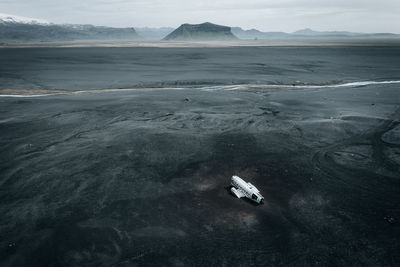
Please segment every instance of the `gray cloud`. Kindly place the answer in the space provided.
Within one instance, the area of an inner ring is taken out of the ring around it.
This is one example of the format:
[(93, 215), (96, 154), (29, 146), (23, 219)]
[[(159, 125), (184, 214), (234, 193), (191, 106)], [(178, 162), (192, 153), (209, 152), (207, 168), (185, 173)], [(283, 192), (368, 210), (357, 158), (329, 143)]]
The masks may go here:
[(172, 0), (168, 1), (156, 0), (75, 0), (64, 1), (60, 0), (0, 0), (0, 12), (43, 19), (57, 23), (83, 23), (121, 27), (128, 26), (171, 26), (175, 27), (183, 23), (198, 23), (206, 21), (233, 26), (240, 26), (246, 28), (256, 28), (267, 31), (292, 31), (302, 28), (308, 27), (318, 30), (344, 30), (366, 32), (395, 32), (400, 33), (400, 1), (396, 0), (379, 1), (375, 0), (276, 0), (205, 0), (201, 1), (187, 0)]

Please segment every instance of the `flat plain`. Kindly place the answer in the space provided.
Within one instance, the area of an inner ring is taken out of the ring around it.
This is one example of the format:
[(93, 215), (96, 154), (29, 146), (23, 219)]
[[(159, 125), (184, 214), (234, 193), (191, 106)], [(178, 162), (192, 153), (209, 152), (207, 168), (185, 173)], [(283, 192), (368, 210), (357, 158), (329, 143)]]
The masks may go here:
[[(0, 262), (2, 266), (141, 266), (145, 265), (200, 266), (294, 266), (395, 266), (399, 264), (400, 223), (400, 48), (396, 46), (292, 47), (159, 48), (6, 48), (0, 50), (0, 88), (15, 96), (0, 97)], [(265, 198), (265, 205), (253, 205), (250, 201), (236, 199), (228, 190), (231, 175), (238, 175), (258, 187)], [(31, 97), (30, 90), (46, 96)]]

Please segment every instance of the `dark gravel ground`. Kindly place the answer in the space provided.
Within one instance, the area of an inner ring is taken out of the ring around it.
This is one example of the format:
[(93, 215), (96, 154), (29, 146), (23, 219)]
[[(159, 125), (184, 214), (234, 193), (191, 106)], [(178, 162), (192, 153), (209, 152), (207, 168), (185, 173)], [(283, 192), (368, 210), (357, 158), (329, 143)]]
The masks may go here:
[(179, 87), (257, 83), (262, 84), (268, 83), (283, 84), (303, 83), (320, 84), (338, 83), (369, 80), (400, 80), (400, 46), (326, 46), (250, 47), (198, 48), (125, 48), (121, 47), (97, 48), (92, 47), (82, 48), (0, 48), (0, 89), (28, 90), (32, 89), (81, 90), (94, 89), (152, 87)]
[[(202, 266), (398, 266), (400, 262), (400, 124), (400, 92), (397, 84), (345, 88), (253, 90), (246, 91), (160, 90), (54, 96), (35, 98), (0, 98), (0, 266), (141, 266), (145, 265)], [(232, 196), (227, 189), (234, 173), (255, 184), (265, 198), (265, 204), (258, 206)]]

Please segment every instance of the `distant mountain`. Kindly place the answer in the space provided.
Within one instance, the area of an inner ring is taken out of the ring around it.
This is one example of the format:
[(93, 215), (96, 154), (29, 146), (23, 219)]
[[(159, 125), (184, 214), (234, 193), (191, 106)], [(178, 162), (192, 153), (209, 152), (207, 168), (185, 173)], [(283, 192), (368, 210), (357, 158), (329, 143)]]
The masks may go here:
[(399, 39), (400, 35), (391, 33), (362, 33), (343, 31), (315, 31), (311, 29), (307, 28), (305, 29), (299, 30), (292, 33), (291, 36), (301, 38), (314, 38), (335, 39)]
[(232, 27), (231, 30), (233, 34), (239, 38), (244, 40), (249, 39), (261, 39), (259, 40), (268, 39), (284, 39), (290, 37), (290, 34), (283, 32), (263, 32), (255, 29), (247, 30), (243, 30), (242, 28), (238, 27)]
[(174, 31), (174, 28), (169, 27), (153, 28), (146, 27), (138, 28), (140, 27), (135, 27), (136, 32), (145, 40), (161, 40), (173, 31)]
[(239, 38), (245, 40), (252, 40), (256, 39), (261, 40), (297, 40), (312, 39), (327, 40), (360, 39), (400, 39), (400, 34), (384, 33), (358, 33), (343, 31), (327, 31), (323, 32), (319, 31), (315, 31), (308, 28), (296, 31), (292, 33), (278, 32), (264, 32), (257, 30), (253, 29), (249, 30), (244, 30), (239, 27), (232, 27), (232, 33), (236, 35)]
[(310, 36), (341, 36), (345, 37), (354, 36), (359, 36), (363, 34), (359, 33), (356, 33), (344, 31), (324, 31), (326, 32), (315, 31), (309, 28), (305, 28), (307, 29), (302, 29), (294, 32), (293, 35)]
[(82, 25), (70, 24), (62, 25), (53, 24), (40, 20), (13, 16), (7, 15), (9, 16), (0, 16), (0, 42), (4, 43), (33, 42), (69, 41), (76, 40), (137, 40), (141, 38), (136, 32), (134, 28), (118, 28), (104, 27), (89, 25)]
[(358, 33), (343, 31), (315, 31), (308, 28), (299, 30), (292, 33), (278, 32), (263, 32), (255, 29), (245, 30), (239, 27), (232, 27), (218, 25), (207, 22), (200, 24), (182, 24), (179, 28), (175, 29), (167, 27), (159, 28), (116, 28), (99, 26), (75, 24), (54, 24), (44, 20), (4, 14), (0, 13), (0, 45), (18, 43), (36, 42), (85, 41), (97, 40), (102, 41), (106, 40), (111, 41), (128, 41), (147, 40), (152, 41), (159, 40), (184, 41), (235, 40), (317, 40), (323, 41), (338, 40), (400, 40), (400, 34), (384, 33)]
[(309, 28), (305, 28), (305, 29), (298, 30), (294, 32), (293, 33), (293, 34), (298, 35), (317, 35), (320, 33), (316, 31), (313, 31), (313, 30)]
[(232, 34), (230, 27), (218, 25), (207, 22), (200, 24), (183, 24), (178, 28), (164, 38), (163, 40), (189, 41), (197, 41), (218, 40), (237, 40), (237, 37)]

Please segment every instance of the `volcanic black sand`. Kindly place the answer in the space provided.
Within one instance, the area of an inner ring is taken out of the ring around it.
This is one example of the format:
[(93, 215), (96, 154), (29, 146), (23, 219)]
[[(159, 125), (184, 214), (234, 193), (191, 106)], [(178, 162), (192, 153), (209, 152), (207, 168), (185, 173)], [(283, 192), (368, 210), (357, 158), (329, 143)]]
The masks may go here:
[[(210, 87), (175, 89), (144, 89), (44, 96), (32, 98), (0, 97), (0, 266), (160, 266), (295, 266), (398, 266), (400, 262), (400, 83), (374, 83), (337, 87), (287, 86), (282, 88), (245, 86), (231, 91), (228, 87)], [(342, 75), (345, 82), (366, 80), (368, 71), (375, 81), (400, 80), (399, 49), (386, 50), (342, 48), (343, 57), (335, 59), (336, 47), (330, 55), (317, 49), (313, 57), (311, 50), (304, 50), (311, 58), (298, 56), (302, 61), (283, 73), (271, 67), (277, 74), (270, 80), (275, 84), (303, 77), (301, 84), (312, 83), (329, 75), (328, 84)], [(41, 59), (55, 68), (35, 73), (31, 64), (21, 67), (15, 62), (1, 63), (3, 81), (20, 81), (19, 85), (41, 83), (40, 90), (47, 89), (44, 85), (57, 84), (59, 89), (68, 90), (73, 81), (63, 82), (60, 78), (70, 62), (58, 63)], [(265, 204), (258, 206), (230, 195), (228, 186), (232, 175), (237, 175), (254, 184), (265, 198)], [(234, 64), (220, 63), (228, 68), (215, 71), (223, 79), (230, 79), (237, 70)], [(176, 68), (160, 70), (161, 77), (173, 77)], [(277, 62), (265, 62), (261, 56), (258, 60), (266, 71)], [(207, 51), (183, 50), (202, 59)], [(255, 73), (248, 76), (254, 81), (272, 78)], [(139, 63), (133, 61), (126, 68), (139, 68)], [(282, 62), (289, 62), (290, 55), (282, 54)], [(171, 52), (170, 58), (177, 58), (180, 52)], [(74, 76), (82, 66), (70, 71)], [(320, 63), (313, 61), (322, 54)], [(147, 73), (156, 78), (156, 71)], [(100, 72), (107, 68), (99, 64)], [(365, 62), (353, 60), (364, 57)], [(311, 78), (319, 72), (322, 76)], [(229, 49), (223, 53), (234, 53)]]
[(254, 83), (259, 84), (330, 84), (370, 80), (400, 80), (400, 46), (396, 46), (334, 47), (297, 47), (293, 46), (283, 47), (238, 47), (216, 48), (182, 48), (100, 47), (88, 48), (9, 48), (0, 49), (0, 89), (33, 90), (76, 90), (145, 87), (177, 87), (240, 84)]

